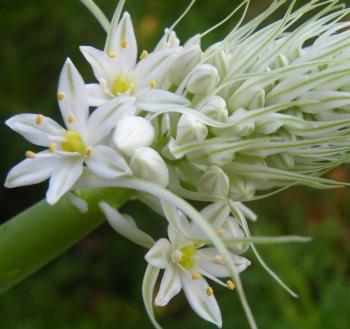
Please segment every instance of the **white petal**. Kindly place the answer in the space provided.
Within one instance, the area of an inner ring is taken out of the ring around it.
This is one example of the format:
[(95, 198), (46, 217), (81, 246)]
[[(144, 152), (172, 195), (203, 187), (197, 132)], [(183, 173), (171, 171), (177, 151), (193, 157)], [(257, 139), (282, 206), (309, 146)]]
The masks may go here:
[(103, 90), (100, 85), (101, 84), (86, 84), (86, 87), (88, 95), (88, 101), (90, 106), (95, 106), (93, 107), (99, 106), (112, 99), (112, 97)]
[(210, 296), (207, 295), (207, 290), (209, 286), (206, 280), (203, 277), (199, 280), (192, 280), (191, 274), (184, 270), (181, 274), (181, 281), (183, 289), (188, 301), (192, 308), (199, 316), (208, 321), (213, 323), (221, 329), (222, 323), (221, 313), (215, 297), (214, 295)]
[(159, 269), (148, 265), (145, 273), (142, 285), (142, 295), (146, 310), (151, 321), (153, 325), (156, 329), (162, 329), (162, 328), (158, 323), (155, 318), (153, 307), (153, 296), (154, 290), (158, 277), (159, 273)]
[(79, 155), (64, 156), (59, 162), (56, 170), (52, 174), (50, 179), (49, 188), (46, 195), (46, 199), (49, 204), (53, 204), (57, 202), (65, 193), (69, 191), (72, 186), (74, 185), (81, 175), (83, 170), (83, 158)]
[(137, 57), (137, 44), (135, 35), (132, 23), (130, 16), (127, 12), (124, 12), (123, 16), (118, 24), (115, 29), (110, 32), (111, 34), (109, 38), (107, 39), (107, 43), (105, 48), (107, 52), (114, 51), (116, 54), (118, 59), (124, 66), (123, 70), (129, 70), (133, 69), (136, 63)]
[(67, 198), (70, 203), (81, 213), (83, 214), (87, 213), (89, 209), (88, 207), (88, 203), (82, 198), (73, 193), (68, 192), (67, 194)]
[[(58, 91), (59, 104), (62, 116), (67, 127), (72, 130), (76, 130), (83, 134), (89, 114), (88, 96), (85, 84), (80, 74), (70, 59), (68, 58), (65, 63), (61, 72), (59, 80)], [(74, 114), (74, 119), (72, 123), (69, 123), (68, 116), (70, 116)]]
[(184, 213), (179, 210), (172, 204), (166, 201), (161, 201), (163, 211), (169, 224), (168, 231), (169, 238), (172, 244), (178, 244), (182, 241), (181, 237), (187, 234), (189, 229), (189, 222), (187, 218)]
[(132, 173), (127, 163), (123, 157), (115, 150), (107, 146), (100, 145), (93, 148), (93, 152), (92, 156), (85, 159), (85, 162), (91, 171), (101, 178), (110, 179), (116, 178), (123, 175), (131, 175)]
[(138, 63), (133, 73), (137, 88), (144, 88), (149, 86), (150, 81), (155, 80), (158, 86), (162, 85), (162, 84), (166, 79), (169, 66), (177, 52), (171, 49), (167, 49), (159, 51), (150, 53), (148, 57)]
[[(216, 248), (204, 248), (199, 250), (198, 251), (198, 266), (214, 276), (220, 278), (225, 277), (229, 277), (231, 274), (226, 265), (218, 263), (215, 259), (215, 257), (218, 256), (218, 252)], [(238, 273), (243, 271), (250, 265), (250, 261), (244, 257), (238, 256), (232, 253), (230, 253), (233, 262), (236, 268)]]
[(151, 265), (158, 268), (165, 269), (169, 264), (169, 260), (168, 262), (170, 250), (170, 243), (167, 239), (163, 238), (160, 238), (154, 245), (145, 256), (146, 261)]
[(170, 265), (170, 266), (166, 268), (161, 281), (160, 288), (155, 300), (155, 305), (159, 306), (163, 306), (167, 305), (170, 300), (181, 291), (182, 286), (179, 274), (174, 266)]
[(115, 209), (110, 206), (105, 202), (101, 202), (99, 205), (102, 211), (106, 215), (107, 220), (110, 224), (118, 233), (137, 244), (147, 248), (151, 248), (155, 242), (152, 237), (147, 234), (139, 229), (136, 224), (134, 220), (130, 216), (121, 214)]
[(185, 107), (189, 105), (188, 99), (184, 97), (164, 90), (156, 89), (144, 89), (137, 93), (137, 107), (141, 110), (146, 110), (152, 112), (156, 112), (168, 109), (172, 109), (180, 107)]
[[(31, 143), (42, 146), (48, 146), (52, 141), (52, 137), (56, 138), (65, 134), (66, 130), (64, 129), (57, 123), (49, 117), (45, 117), (41, 115), (31, 114), (20, 114), (12, 117), (5, 122), (10, 128), (20, 134)], [(40, 123), (36, 123), (39, 118)]]
[(90, 46), (81, 46), (80, 49), (82, 53), (91, 66), (95, 76), (99, 82), (102, 78), (106, 81), (108, 86), (111, 86), (115, 77), (122, 68), (120, 64), (120, 60), (117, 56), (113, 58), (109, 56), (104, 52), (100, 50)]
[(117, 124), (119, 121), (127, 116), (130, 116), (135, 114), (136, 109), (134, 105), (135, 101), (134, 98), (127, 96), (118, 96), (95, 109), (89, 117), (87, 129), (88, 133), (88, 144), (92, 145), (96, 144), (106, 137)]
[(226, 203), (224, 202), (219, 201), (211, 204), (203, 209), (200, 212), (205, 219), (216, 228), (220, 227), (223, 223), (229, 216), (230, 212), (230, 210)]
[(57, 166), (58, 160), (56, 157), (46, 152), (37, 153), (34, 159), (29, 158), (22, 161), (10, 170), (5, 181), (5, 187), (10, 188), (21, 186), (25, 186), (39, 183), (44, 181), (48, 179)]

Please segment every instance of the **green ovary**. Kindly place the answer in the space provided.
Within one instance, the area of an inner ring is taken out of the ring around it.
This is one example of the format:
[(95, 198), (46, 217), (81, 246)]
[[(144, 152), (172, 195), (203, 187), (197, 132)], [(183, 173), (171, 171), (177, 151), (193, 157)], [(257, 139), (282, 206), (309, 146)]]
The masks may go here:
[(123, 94), (129, 91), (133, 91), (134, 87), (134, 83), (125, 75), (121, 74), (119, 74), (115, 79), (112, 86), (112, 92), (114, 95), (118, 95)]
[(196, 249), (194, 246), (190, 245), (189, 245), (179, 249), (181, 251), (182, 255), (181, 259), (179, 262), (184, 268), (188, 269), (192, 269), (196, 264), (195, 259)]
[(65, 140), (61, 142), (61, 147), (63, 151), (70, 152), (77, 152), (81, 154), (84, 154), (86, 150), (85, 144), (83, 142), (79, 133), (75, 131), (67, 131), (65, 138)]

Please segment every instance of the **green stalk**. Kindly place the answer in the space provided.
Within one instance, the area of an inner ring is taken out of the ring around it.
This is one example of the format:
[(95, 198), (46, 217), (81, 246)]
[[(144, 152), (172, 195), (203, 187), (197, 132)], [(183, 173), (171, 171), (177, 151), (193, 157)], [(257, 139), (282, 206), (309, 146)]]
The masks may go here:
[(0, 293), (3, 293), (54, 259), (79, 241), (101, 224), (105, 219), (103, 215), (99, 210), (98, 203), (102, 200), (119, 207), (129, 199), (131, 192), (125, 189), (107, 188), (102, 189), (93, 189), (80, 191), (79, 196), (88, 202), (89, 210), (86, 214), (82, 214), (64, 198), (53, 206), (48, 205), (44, 199), (0, 226)]

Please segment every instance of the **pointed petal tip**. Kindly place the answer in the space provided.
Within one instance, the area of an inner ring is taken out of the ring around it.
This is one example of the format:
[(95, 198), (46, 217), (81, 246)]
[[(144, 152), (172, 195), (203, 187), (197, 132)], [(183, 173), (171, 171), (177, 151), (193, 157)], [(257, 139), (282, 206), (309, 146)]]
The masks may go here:
[(130, 18), (130, 16), (129, 12), (125, 11), (124, 12), (122, 16), (122, 20), (124, 18)]
[(162, 307), (166, 306), (168, 303), (169, 302), (161, 298), (157, 298), (156, 296), (155, 303), (154, 301), (155, 306)]

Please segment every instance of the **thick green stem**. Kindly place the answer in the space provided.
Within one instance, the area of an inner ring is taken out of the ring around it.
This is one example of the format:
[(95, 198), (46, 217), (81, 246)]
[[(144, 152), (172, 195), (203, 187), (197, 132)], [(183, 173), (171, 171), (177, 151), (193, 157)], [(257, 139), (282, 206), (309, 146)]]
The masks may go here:
[(26, 210), (0, 226), (0, 293), (4, 292), (57, 257), (84, 237), (104, 221), (104, 217), (100, 211), (97, 203), (102, 200), (106, 201), (118, 207), (127, 201), (131, 194), (130, 190), (111, 188), (80, 191), (80, 195), (89, 205), (89, 210), (86, 214), (82, 214), (64, 198), (55, 205), (50, 207), (44, 200)]

